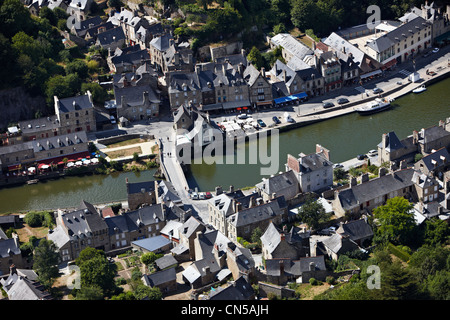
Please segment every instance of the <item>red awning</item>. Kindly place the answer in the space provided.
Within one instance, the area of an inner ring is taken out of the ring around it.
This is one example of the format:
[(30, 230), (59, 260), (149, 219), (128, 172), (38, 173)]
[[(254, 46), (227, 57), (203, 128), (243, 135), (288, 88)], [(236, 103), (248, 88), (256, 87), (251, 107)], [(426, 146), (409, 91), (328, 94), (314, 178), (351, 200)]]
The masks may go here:
[(17, 165), (8, 166), (8, 170), (10, 171), (19, 170), (21, 168), (21, 164), (17, 164)]
[(385, 64), (384, 63), (384, 68), (388, 68), (393, 66), (397, 64), (397, 60), (395, 59), (393, 59), (391, 60)]

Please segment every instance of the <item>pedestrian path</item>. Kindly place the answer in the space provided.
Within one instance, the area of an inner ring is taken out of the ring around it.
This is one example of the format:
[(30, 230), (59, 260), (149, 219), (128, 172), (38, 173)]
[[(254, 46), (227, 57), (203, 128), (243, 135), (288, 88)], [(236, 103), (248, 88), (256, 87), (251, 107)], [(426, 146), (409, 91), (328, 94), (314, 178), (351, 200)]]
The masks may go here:
[(405, 69), (403, 69), (399, 71), (399, 73), (406, 76), (407, 77), (411, 74), (413, 73)]

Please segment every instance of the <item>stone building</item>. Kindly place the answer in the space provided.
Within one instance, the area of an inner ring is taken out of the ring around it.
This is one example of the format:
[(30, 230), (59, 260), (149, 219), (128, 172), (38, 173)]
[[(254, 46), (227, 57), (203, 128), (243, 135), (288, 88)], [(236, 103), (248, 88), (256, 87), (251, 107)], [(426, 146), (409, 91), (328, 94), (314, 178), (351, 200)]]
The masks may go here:
[(329, 151), (320, 145), (316, 145), (316, 152), (308, 155), (302, 154), (304, 153), (299, 154), (299, 159), (289, 154), (286, 166), (286, 171), (291, 170), (294, 172), (300, 185), (300, 188), (303, 193), (308, 192), (320, 192), (332, 186), (333, 182), (333, 164), (329, 159)]
[(253, 108), (272, 106), (273, 101), (272, 84), (268, 81), (266, 73), (263, 67), (259, 72), (253, 65), (249, 64), (245, 69), (243, 73), (243, 79), (247, 82), (249, 93), (249, 99), (251, 104)]
[(156, 198), (155, 181), (138, 182), (134, 183), (129, 183), (127, 177), (126, 182), (128, 201), (128, 206), (130, 210), (136, 210), (139, 206), (143, 205), (147, 205), (156, 204), (157, 200)]
[(95, 112), (91, 93), (89, 91), (84, 95), (60, 99), (54, 95), (54, 107), (55, 113), (61, 126), (65, 127), (68, 133), (83, 131), (89, 132), (96, 131), (96, 125)]

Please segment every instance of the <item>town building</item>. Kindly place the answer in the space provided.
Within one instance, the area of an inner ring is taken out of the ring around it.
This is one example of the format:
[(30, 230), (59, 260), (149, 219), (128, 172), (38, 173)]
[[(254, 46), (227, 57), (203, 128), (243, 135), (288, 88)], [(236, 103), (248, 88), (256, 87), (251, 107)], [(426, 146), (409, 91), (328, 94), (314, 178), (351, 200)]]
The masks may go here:
[(300, 189), (303, 193), (324, 191), (333, 185), (333, 164), (330, 160), (329, 151), (320, 145), (316, 145), (316, 152), (308, 155), (302, 154), (304, 153), (299, 154), (299, 159), (289, 154), (288, 157), (286, 167), (286, 171), (291, 170), (294, 172), (300, 185)]
[(60, 99), (56, 96), (54, 96), (54, 111), (61, 126), (65, 127), (68, 133), (83, 131), (89, 132), (96, 131), (96, 125), (95, 112), (91, 93), (87, 90), (86, 94), (67, 98)]

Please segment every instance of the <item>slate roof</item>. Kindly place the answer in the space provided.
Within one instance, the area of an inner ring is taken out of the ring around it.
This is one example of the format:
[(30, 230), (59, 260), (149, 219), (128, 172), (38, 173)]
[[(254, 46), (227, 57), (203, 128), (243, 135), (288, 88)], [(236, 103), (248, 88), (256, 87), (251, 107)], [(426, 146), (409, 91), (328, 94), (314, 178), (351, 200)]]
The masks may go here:
[(66, 234), (61, 225), (57, 225), (51, 232), (50, 230), (48, 236), (48, 240), (49, 240), (53, 241), (58, 248), (61, 248), (71, 240), (69, 236)]
[(83, 95), (72, 97), (67, 98), (59, 99), (59, 108), (60, 112), (69, 112), (77, 110), (91, 109), (92, 108), (93, 110), (93, 103), (89, 100), (89, 96), (86, 94), (84, 95)]
[(405, 147), (394, 132), (392, 131), (393, 132), (389, 132), (386, 136), (386, 144), (385, 149), (388, 151), (392, 151), (400, 149)]
[(157, 182), (158, 193), (160, 202), (166, 203), (170, 203), (171, 202), (176, 204), (181, 202), (181, 198), (179, 197), (178, 193), (171, 182), (166, 180), (161, 180)]
[(344, 253), (353, 251), (359, 249), (358, 245), (353, 241), (350, 238), (344, 237), (336, 233), (331, 236), (326, 238), (322, 241), (323, 245), (329, 249), (331, 251), (336, 254), (344, 254)]
[(413, 185), (412, 178), (414, 173), (414, 169), (405, 169), (394, 172), (395, 173), (382, 176), (341, 191), (338, 195), (339, 200), (344, 210), (349, 210), (363, 203), (397, 190)]
[(114, 93), (116, 101), (116, 105), (121, 108), (122, 97), (125, 97), (126, 104), (128, 107), (139, 106), (143, 105), (144, 97), (143, 98), (144, 92), (148, 92), (148, 98), (150, 103), (158, 104), (161, 102), (154, 90), (150, 85), (138, 85), (134, 86), (128, 86), (120, 88), (116, 87), (114, 89)]
[(105, 31), (97, 35), (97, 42), (102, 46), (104, 46), (119, 42), (121, 40), (125, 40), (125, 35), (122, 28), (121, 27), (117, 27)]
[(244, 71), (243, 76), (244, 80), (248, 83), (249, 86), (253, 86), (258, 78), (260, 77), (261, 73), (251, 64), (249, 64)]
[(148, 275), (147, 274), (143, 275), (142, 279), (145, 285), (149, 286), (150, 287), (154, 287), (176, 280), (176, 273), (175, 268), (169, 268), (169, 269), (161, 271), (156, 272)]
[(248, 300), (255, 295), (255, 293), (251, 285), (247, 282), (243, 276), (240, 276), (239, 278), (225, 288), (219, 287), (209, 293), (208, 298), (210, 300)]
[(257, 184), (256, 187), (267, 194), (271, 195), (272, 194), (288, 188), (298, 189), (297, 184), (298, 186), (298, 181), (293, 171), (290, 170), (268, 178)]
[(431, 25), (426, 20), (421, 17), (418, 17), (399, 26), (395, 29), (391, 31), (371, 42), (367, 43), (367, 46), (371, 48), (377, 52), (381, 52), (388, 49), (399, 42), (404, 40), (405, 36), (404, 35), (408, 36), (412, 33), (416, 33), (426, 28)]
[(11, 238), (12, 239), (1, 240), (0, 243), (0, 258), (3, 258), (10, 257), (10, 254), (14, 255), (18, 255), (21, 254), (21, 250), (20, 249), (16, 244), (15, 240)]
[(321, 169), (325, 167), (330, 167), (334, 164), (332, 162), (328, 160), (323, 156), (317, 153), (312, 153), (312, 154), (301, 156), (299, 159), (299, 164), (300, 172), (303, 173), (307, 173)]
[(116, 66), (133, 65), (137, 65), (149, 60), (150, 59), (150, 55), (146, 49), (141, 50), (138, 44), (137, 46), (129, 47), (127, 48), (134, 48), (129, 50), (125, 51), (125, 49), (122, 50), (117, 52), (118, 54), (113, 56), (110, 61)]
[(164, 34), (164, 35), (157, 37), (151, 40), (150, 45), (151, 46), (152, 46), (159, 51), (163, 52), (168, 50), (171, 46), (170, 45), (170, 40), (174, 38), (169, 34)]
[(154, 192), (155, 190), (155, 182), (153, 181), (144, 181), (146, 182), (127, 183), (128, 189), (128, 194), (130, 194), (141, 193), (144, 188), (145, 191), (143, 192)]
[(269, 39), (274, 45), (282, 47), (293, 55), (298, 57), (301, 59), (308, 55), (313, 55), (313, 51), (308, 47), (293, 37), (289, 34), (285, 33), (280, 33)]
[(0, 241), (3, 240), (9, 239), (8, 238), (0, 226)]
[(267, 252), (271, 254), (278, 246), (280, 244), (281, 240), (281, 230), (278, 229), (273, 223), (274, 222), (270, 222), (269, 225), (262, 236), (261, 237), (261, 241), (262, 245)]
[[(203, 224), (198, 220), (195, 217), (191, 216), (183, 225), (179, 230), (180, 234), (182, 234), (187, 238), (191, 237), (192, 234), (196, 231), (199, 226), (203, 226)], [(201, 228), (204, 229), (204, 228), (205, 227)]]
[(272, 219), (276, 216), (282, 214), (284, 209), (287, 207), (286, 202), (284, 196), (280, 196), (271, 201), (271, 202), (249, 208), (242, 210), (237, 213), (232, 215), (228, 218), (230, 223), (236, 227), (244, 226), (261, 221)]
[(432, 171), (436, 168), (450, 164), (450, 155), (446, 148), (444, 147), (424, 157), (419, 161), (419, 165), (422, 164), (430, 171)]
[(69, 7), (72, 7), (83, 10), (88, 10), (90, 9), (85, 7), (90, 3), (92, 3), (88, 0), (72, 0), (69, 5)]
[(342, 223), (336, 232), (341, 234), (345, 234), (349, 236), (351, 240), (356, 241), (357, 241), (364, 238), (371, 237), (374, 235), (373, 231), (369, 224), (363, 219), (359, 219), (359, 220), (350, 221), (346, 223)]
[(156, 260), (155, 263), (160, 270), (164, 269), (177, 264), (178, 263), (177, 261), (172, 254), (167, 254), (162, 257)]
[(24, 134), (30, 134), (38, 132), (45, 130), (49, 130), (57, 128), (61, 127), (60, 126), (59, 121), (57, 115), (51, 115), (53, 116), (46, 117), (42, 117), (37, 119), (33, 119), (21, 121), (18, 123), (19, 127)]
[(86, 31), (94, 26), (98, 26), (98, 25), (102, 24), (102, 20), (99, 16), (95, 16), (84, 20), (79, 21), (76, 18), (74, 27), (76, 32), (78, 36), (83, 37), (86, 33)]
[(52, 298), (50, 294), (44, 290), (44, 286), (37, 282), (19, 276), (13, 285), (9, 288), (7, 292), (9, 300), (51, 300)]
[(314, 265), (314, 271), (322, 270), (326, 270), (324, 255), (313, 257), (302, 257), (298, 260), (284, 259), (266, 259), (266, 271), (268, 275), (275, 276), (279, 276), (283, 275), (281, 272), (281, 265), (283, 265), (284, 274), (287, 275), (297, 276), (301, 276), (303, 272), (307, 272), (310, 271), (310, 264), (313, 263)]

